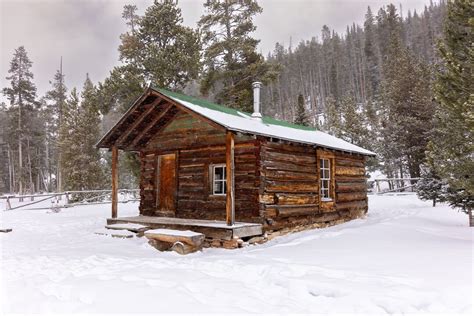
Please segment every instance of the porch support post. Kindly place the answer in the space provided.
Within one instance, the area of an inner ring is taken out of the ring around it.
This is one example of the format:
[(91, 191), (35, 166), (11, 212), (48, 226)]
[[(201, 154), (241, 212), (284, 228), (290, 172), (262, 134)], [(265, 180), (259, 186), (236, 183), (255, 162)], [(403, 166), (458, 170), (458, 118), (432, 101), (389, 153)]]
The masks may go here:
[(231, 131), (227, 131), (226, 136), (226, 221), (227, 225), (232, 226), (235, 221), (235, 203), (234, 180), (234, 135)]
[(112, 148), (112, 164), (111, 168), (112, 186), (111, 201), (112, 199), (112, 218), (117, 218), (118, 200), (118, 172), (117, 168), (118, 162), (118, 149), (115, 145)]

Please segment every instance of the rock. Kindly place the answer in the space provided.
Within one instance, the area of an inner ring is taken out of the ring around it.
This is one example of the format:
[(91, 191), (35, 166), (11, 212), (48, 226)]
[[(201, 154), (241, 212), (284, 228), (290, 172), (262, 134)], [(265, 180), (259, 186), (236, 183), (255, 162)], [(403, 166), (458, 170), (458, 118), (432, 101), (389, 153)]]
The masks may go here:
[(234, 249), (239, 247), (237, 239), (233, 239), (231, 240), (226, 240), (222, 242), (222, 247), (228, 249)]
[(260, 244), (265, 242), (266, 240), (267, 239), (262, 236), (255, 236), (257, 237), (253, 237), (250, 239), (248, 241), (249, 244)]
[(221, 247), (221, 245), (222, 245), (220, 240), (212, 240), (210, 244), (211, 247)]

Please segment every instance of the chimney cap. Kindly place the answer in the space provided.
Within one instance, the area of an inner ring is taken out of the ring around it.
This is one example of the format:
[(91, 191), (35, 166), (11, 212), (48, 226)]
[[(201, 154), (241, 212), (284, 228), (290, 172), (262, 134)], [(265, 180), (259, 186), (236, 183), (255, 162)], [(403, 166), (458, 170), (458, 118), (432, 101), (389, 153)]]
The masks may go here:
[(261, 88), (262, 84), (262, 82), (256, 81), (252, 83), (252, 87), (255, 88)]

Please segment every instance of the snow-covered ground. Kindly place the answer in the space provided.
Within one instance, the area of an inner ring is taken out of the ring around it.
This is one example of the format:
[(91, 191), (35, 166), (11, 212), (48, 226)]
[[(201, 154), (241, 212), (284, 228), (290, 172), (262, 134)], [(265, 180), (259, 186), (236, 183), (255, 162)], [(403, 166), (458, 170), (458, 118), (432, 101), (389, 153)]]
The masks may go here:
[[(44, 210), (24, 210), (0, 211), (1, 225), (13, 228), (13, 232), (0, 235), (1, 257), (1, 275), (0, 312), (13, 313), (108, 313), (231, 312), (244, 313), (249, 312), (366, 313), (464, 313), (472, 315), (473, 281), (473, 229), (467, 226), (467, 216), (442, 205), (435, 208), (413, 196), (370, 196), (369, 201), (370, 209), (367, 218), (324, 229), (303, 232), (277, 238), (265, 244), (236, 250), (206, 249), (202, 252), (184, 256), (171, 252), (161, 253), (149, 246), (144, 238), (120, 239), (96, 235), (92, 232), (104, 226), (105, 218), (110, 214), (109, 205), (81, 206), (63, 210), (59, 213), (49, 213)], [(137, 214), (137, 203), (119, 205), (119, 216)]]

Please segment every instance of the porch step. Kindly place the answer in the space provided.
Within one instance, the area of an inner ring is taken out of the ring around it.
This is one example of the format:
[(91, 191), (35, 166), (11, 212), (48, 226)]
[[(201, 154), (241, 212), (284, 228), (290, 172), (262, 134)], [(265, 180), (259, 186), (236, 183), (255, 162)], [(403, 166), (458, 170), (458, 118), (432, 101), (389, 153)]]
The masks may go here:
[(153, 230), (149, 230), (145, 232), (145, 235), (149, 240), (150, 245), (161, 251), (173, 250), (181, 254), (186, 254), (197, 251), (202, 249), (205, 236), (204, 234), (188, 230), (185, 231), (168, 229), (155, 229)]
[(189, 230), (201, 233), (203, 234), (208, 238), (223, 240), (231, 240), (237, 237), (240, 238), (259, 236), (263, 233), (262, 225), (258, 223), (254, 223), (236, 222), (233, 226), (228, 226), (225, 221), (177, 218), (164, 217), (148, 216), (139, 215), (141, 216), (110, 218), (107, 219), (107, 225), (116, 224), (129, 223), (140, 224), (145, 226), (155, 228), (163, 228), (177, 230)]
[(124, 238), (122, 239), (129, 238), (133, 238), (136, 234), (127, 230), (107, 229), (103, 229), (93, 232), (98, 235), (111, 236), (111, 237), (120, 238)]
[(151, 227), (145, 226), (140, 224), (130, 223), (118, 223), (116, 224), (110, 224), (105, 226), (106, 229), (117, 230), (126, 230), (135, 233), (140, 237), (143, 236), (144, 232), (151, 229)]

